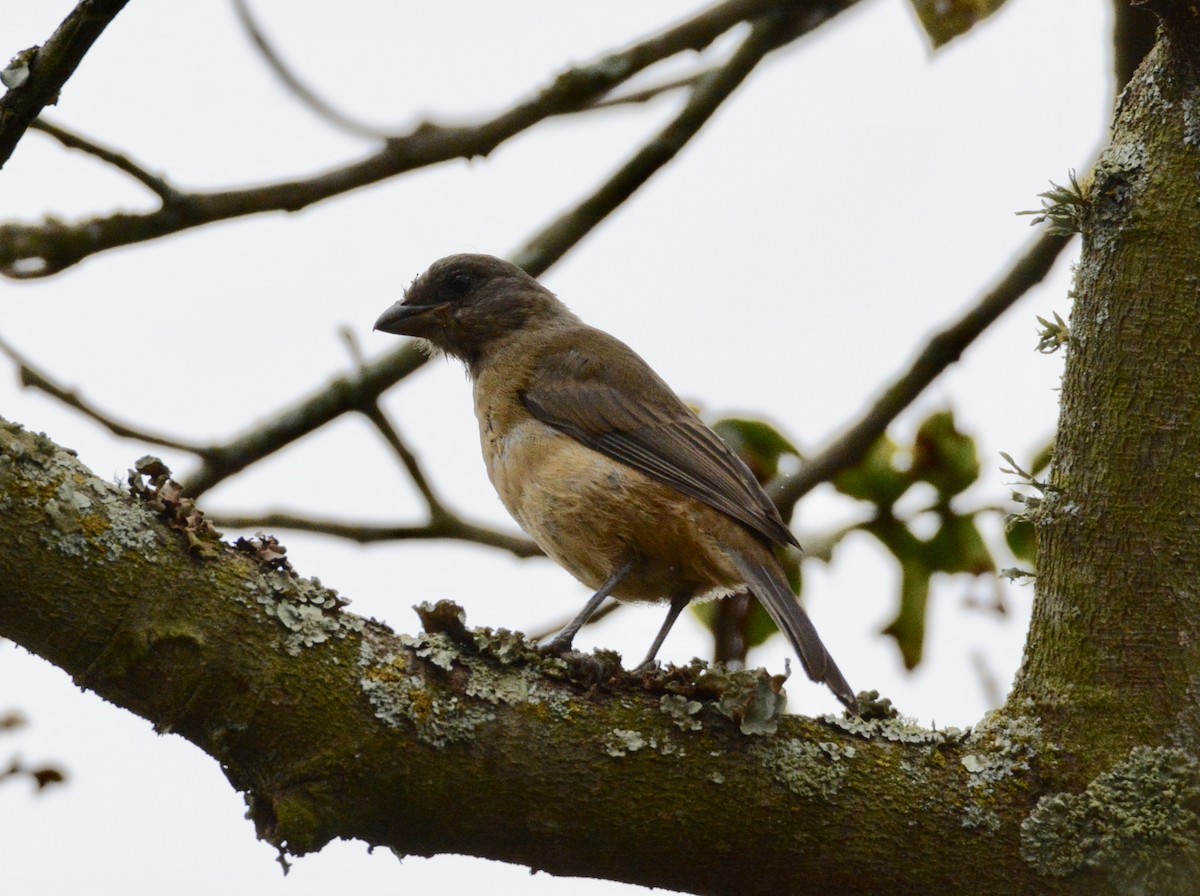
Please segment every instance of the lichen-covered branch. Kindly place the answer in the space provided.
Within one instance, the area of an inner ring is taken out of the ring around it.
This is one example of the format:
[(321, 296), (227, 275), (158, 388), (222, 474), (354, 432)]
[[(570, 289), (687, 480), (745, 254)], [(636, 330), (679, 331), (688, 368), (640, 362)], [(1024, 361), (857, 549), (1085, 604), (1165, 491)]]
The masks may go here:
[[(1195, 124), (1190, 105), (1200, 86), (1200, 65), (1194, 4), (1156, 3), (1166, 35), (1144, 60), (1118, 102), (1111, 139), (1077, 196), (1084, 246), (1076, 271), (1053, 465), (1041, 499), (1029, 507), (1038, 535), (1038, 584), (1030, 642), (1015, 692), (1036, 704), (1047, 725), (1080, 757), (1056, 772), (1074, 779), (1098, 773), (1112, 757), (1141, 744), (1171, 741), (1200, 753), (1200, 615), (1195, 582), (1200, 565), (1198, 458), (1200, 454), (1200, 312), (1195, 285), (1200, 279), (1200, 258), (1194, 247), (1200, 224), (1200, 185), (1195, 176)], [(1079, 714), (1095, 720), (1095, 729), (1078, 725)]]
[(215, 759), (246, 798), (259, 835), (290, 854), (310, 853), (336, 837), (356, 838), (406, 854), (463, 853), (501, 859), (560, 874), (588, 875), (700, 893), (814, 892), (916, 894), (960, 891), (968, 867), (972, 893), (1009, 893), (1037, 880), (1035, 868), (1018, 860), (1022, 824), (1037, 800), (1035, 768), (1045, 745), (1028, 720), (996, 715), (974, 732), (923, 730), (890, 715), (877, 700), (870, 719), (781, 717), (780, 681), (761, 672), (729, 673), (699, 665), (635, 675), (622, 671), (614, 654), (544, 659), (518, 634), (468, 630), (452, 605), (423, 609), (424, 634), (404, 637), (349, 612), (342, 597), (255, 553), (220, 545), (201, 535), (192, 512), (163, 521), (163, 496), (149, 501), (92, 476), (74, 456), (41, 437), (3, 423), (0, 442), (0, 634), (49, 659), (106, 699), (194, 742)]

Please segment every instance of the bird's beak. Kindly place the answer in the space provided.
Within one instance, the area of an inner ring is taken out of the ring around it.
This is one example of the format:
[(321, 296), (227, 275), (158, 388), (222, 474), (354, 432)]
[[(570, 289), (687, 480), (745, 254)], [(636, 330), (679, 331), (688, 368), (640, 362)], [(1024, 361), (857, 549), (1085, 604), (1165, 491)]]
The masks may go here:
[(426, 305), (409, 305), (402, 302), (396, 302), (381, 315), (375, 323), (373, 329), (391, 334), (416, 336), (424, 335), (428, 322), (424, 317), (444, 306), (440, 304)]

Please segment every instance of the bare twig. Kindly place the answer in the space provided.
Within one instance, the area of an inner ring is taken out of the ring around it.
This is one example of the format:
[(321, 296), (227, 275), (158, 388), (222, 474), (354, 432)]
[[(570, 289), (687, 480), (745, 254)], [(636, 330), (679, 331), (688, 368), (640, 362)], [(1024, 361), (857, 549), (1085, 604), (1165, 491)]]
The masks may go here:
[(1017, 300), (1046, 276), (1069, 241), (1069, 237), (1047, 234), (1039, 237), (1013, 265), (1000, 282), (954, 324), (935, 335), (903, 374), (894, 381), (864, 414), (830, 445), (806, 463), (799, 471), (772, 484), (769, 491), (786, 519), (790, 517), (797, 501), (812, 488), (857, 463), (897, 416), (938, 376), (959, 358), (965, 349)]
[(343, 326), (338, 328), (338, 335), (344, 342), (354, 364), (360, 368), (366, 365), (366, 357), (355, 331), (350, 326)]
[(612, 97), (608, 97), (593, 104), (582, 112), (628, 105), (645, 103), (665, 93), (685, 88), (692, 88), (716, 71), (716, 67), (710, 67), (689, 75), (667, 81), (638, 90)]
[(397, 430), (377, 402), (366, 408), (362, 412), (380, 432), (398, 457), (426, 502), (431, 519), (435, 522), (444, 517), (453, 516), (446, 509), (430, 484), (413, 452), (409, 449)]
[(56, 103), (60, 91), (95, 41), (126, 4), (128, 0), (82, 0), (40, 48), (31, 48), (18, 56), (5, 71), (10, 89), (0, 100), (0, 168), (4, 165), (27, 130), (45, 107)]
[(533, 260), (545, 265), (552, 264), (674, 157), (700, 129), (729, 95), (736, 89), (768, 52), (777, 47), (780, 33), (792, 24), (781, 17), (767, 16), (759, 20), (728, 62), (699, 81), (683, 110), (595, 192), (530, 239), (513, 257), (514, 262), (536, 277), (540, 272)]
[(77, 150), (93, 156), (127, 174), (141, 183), (162, 199), (164, 203), (178, 203), (183, 199), (182, 193), (166, 182), (162, 177), (154, 175), (122, 153), (104, 147), (88, 139), (49, 122), (44, 118), (39, 118), (30, 125), (30, 129), (42, 132), (56, 140), (66, 148)]
[(300, 79), (287, 65), (271, 44), (251, 14), (245, 0), (232, 0), (241, 25), (268, 65), (285, 86), (298, 100), (323, 119), (348, 133), (377, 140), (388, 139), (391, 135), (361, 122), (345, 114), (323, 99), (313, 90), (303, 83)]
[(203, 459), (202, 466), (183, 481), (185, 493), (197, 497), (220, 482), (347, 412), (366, 412), (385, 390), (423, 365), (428, 357), (412, 342), (406, 342), (397, 349), (349, 374), (338, 377), (308, 397), (277, 413), (273, 418), (244, 435), (222, 445), (209, 447), (200, 453)]
[(274, 211), (297, 211), (312, 204), (415, 169), (454, 159), (486, 156), (499, 145), (549, 117), (585, 108), (650, 65), (683, 51), (702, 49), (738, 23), (768, 14), (794, 16), (789, 29), (781, 29), (779, 41), (790, 40), (853, 5), (858, 0), (728, 0), (664, 32), (593, 63), (566, 71), (533, 97), (484, 122), (470, 126), (420, 125), (405, 136), (389, 139), (382, 148), (361, 160), (308, 178), (236, 190), (186, 193), (176, 202), (164, 202), (162, 208), (142, 214), (115, 214), (69, 224), (48, 220), (39, 224), (9, 223), (0, 226), (0, 274), (16, 279), (40, 278), (60, 272), (94, 254), (227, 219)]
[(214, 513), (210, 512), (206, 516), (220, 527), (248, 530), (271, 529), (288, 529), (311, 532), (348, 539), (361, 543), (402, 540), (443, 539), (460, 540), (500, 549), (522, 558), (542, 555), (541, 551), (531, 540), (467, 522), (449, 514), (421, 526), (369, 526), (309, 518), (282, 512), (275, 512), (257, 516)]
[[(359, 409), (372, 423), (383, 436), (398, 457), (426, 502), (431, 517), (435, 519), (449, 514), (443, 504), (432, 488), (415, 455), (407, 446), (399, 433), (399, 431), (376, 400)], [(340, 334), (345, 342), (355, 364), (360, 370), (367, 365), (358, 340), (354, 332), (348, 328), (342, 328)]]
[(103, 426), (118, 437), (131, 439), (196, 454), (203, 454), (204, 449), (178, 441), (167, 436), (147, 431), (119, 421), (89, 404), (75, 391), (52, 381), (49, 376), (35, 367), (4, 340), (0, 338), (0, 352), (10, 358), (17, 367), (21, 386), (38, 389)]

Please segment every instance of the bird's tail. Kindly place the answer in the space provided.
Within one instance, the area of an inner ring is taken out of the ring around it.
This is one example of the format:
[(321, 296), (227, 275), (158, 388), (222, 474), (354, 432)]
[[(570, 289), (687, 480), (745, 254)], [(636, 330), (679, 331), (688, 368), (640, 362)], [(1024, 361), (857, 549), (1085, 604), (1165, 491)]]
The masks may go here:
[(812, 680), (825, 683), (850, 712), (857, 715), (859, 707), (854, 693), (824, 645), (811, 621), (786, 582), (782, 573), (774, 563), (767, 564), (746, 556), (739, 552), (731, 552), (733, 561), (756, 597), (793, 646), (807, 674)]

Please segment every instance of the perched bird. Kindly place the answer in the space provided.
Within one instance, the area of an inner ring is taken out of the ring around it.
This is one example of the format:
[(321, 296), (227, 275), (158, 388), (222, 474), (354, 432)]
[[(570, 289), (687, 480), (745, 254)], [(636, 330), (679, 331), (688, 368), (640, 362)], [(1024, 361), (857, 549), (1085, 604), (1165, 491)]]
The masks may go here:
[(515, 265), (488, 255), (458, 254), (435, 261), (375, 323), (375, 330), (417, 337), (466, 364), (473, 386), (483, 455), (490, 479), (506, 509), (547, 554), (595, 592), (579, 615), (547, 645), (554, 650), (568, 650), (577, 631), (609, 596), (625, 601), (669, 600), (669, 612), (644, 661), (650, 664), (681, 611), (690, 601), (750, 590), (791, 642), (810, 678), (826, 683), (842, 703), (857, 713), (856, 698), (790, 588), (771, 546), (798, 543), (749, 469), (632, 349), (609, 334), (584, 324), (555, 295)]

